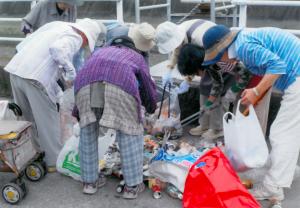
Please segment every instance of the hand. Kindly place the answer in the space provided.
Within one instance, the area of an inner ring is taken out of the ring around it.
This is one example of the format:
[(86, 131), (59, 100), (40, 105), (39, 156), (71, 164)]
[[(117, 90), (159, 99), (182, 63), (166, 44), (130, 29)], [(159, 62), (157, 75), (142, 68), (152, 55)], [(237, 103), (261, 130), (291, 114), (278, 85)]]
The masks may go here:
[(190, 86), (189, 82), (185, 80), (182, 82), (181, 83), (178, 89), (177, 88), (177, 93), (180, 94), (182, 94), (188, 91)]
[(241, 97), (242, 97), (241, 100), (241, 104), (245, 105), (247, 106), (251, 104), (254, 105), (256, 100), (257, 100), (257, 97), (255, 93), (252, 88), (250, 89), (245, 89), (242, 94)]
[(201, 107), (200, 111), (204, 111), (205, 113), (209, 113), (210, 111), (216, 107), (217, 107), (218, 103), (219, 102), (213, 102), (209, 100), (208, 99), (202, 107)]
[(162, 82), (163, 86), (164, 86), (169, 83), (173, 84), (171, 83), (173, 83), (172, 78), (172, 71), (171, 70), (167, 70), (169, 71), (165, 74), (164, 74), (162, 78)]

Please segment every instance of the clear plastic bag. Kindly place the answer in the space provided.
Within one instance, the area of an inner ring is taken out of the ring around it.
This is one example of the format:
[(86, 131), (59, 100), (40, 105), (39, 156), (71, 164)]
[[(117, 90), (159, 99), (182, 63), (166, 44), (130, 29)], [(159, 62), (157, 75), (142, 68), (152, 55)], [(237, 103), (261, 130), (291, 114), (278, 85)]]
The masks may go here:
[(172, 89), (169, 87), (170, 91), (169, 96), (168, 98), (164, 99), (165, 92), (166, 90), (166, 86), (165, 86), (162, 98), (162, 102), (160, 102), (159, 106), (161, 107), (155, 111), (154, 115), (152, 115), (152, 124), (153, 122), (151, 134), (163, 133), (166, 128), (172, 131), (176, 131), (181, 129), (180, 114), (180, 109), (177, 90), (176, 89)]

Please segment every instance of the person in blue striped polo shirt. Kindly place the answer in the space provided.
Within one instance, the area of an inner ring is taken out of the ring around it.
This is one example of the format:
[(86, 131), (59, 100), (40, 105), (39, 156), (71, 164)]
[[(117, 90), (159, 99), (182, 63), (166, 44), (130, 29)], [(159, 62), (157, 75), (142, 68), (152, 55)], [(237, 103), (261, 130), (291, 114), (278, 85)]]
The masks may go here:
[(209, 29), (203, 36), (203, 42), (205, 50), (205, 57), (203, 65), (208, 65), (213, 64), (219, 61), (232, 62), (238, 60), (243, 62), (248, 70), (254, 74), (264, 76), (256, 87), (244, 90), (241, 96), (242, 104), (246, 105), (253, 104), (258, 96), (262, 95), (266, 91), (273, 86), (284, 93), (279, 112), (271, 128), (270, 135), (270, 140), (272, 148), (270, 155), (270, 167), (267, 172), (262, 183), (254, 187), (252, 193), (258, 200), (271, 199), (284, 200), (283, 188), (288, 188), (291, 186), (297, 163), (300, 147), (300, 46), (300, 40), (292, 34), (283, 30), (276, 28), (260, 28), (253, 30), (230, 30), (226, 27), (222, 25), (218, 25)]

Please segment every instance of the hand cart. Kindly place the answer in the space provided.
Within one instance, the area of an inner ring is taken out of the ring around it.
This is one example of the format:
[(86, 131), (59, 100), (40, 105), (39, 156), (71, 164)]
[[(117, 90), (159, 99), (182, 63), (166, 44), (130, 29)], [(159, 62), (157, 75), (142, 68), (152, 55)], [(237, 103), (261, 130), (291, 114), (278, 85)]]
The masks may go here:
[(4, 200), (8, 203), (13, 204), (17, 204), (25, 197), (27, 192), (25, 184), (23, 178), (24, 174), (30, 181), (38, 181), (44, 177), (47, 169), (46, 164), (43, 160), (45, 154), (38, 151), (36, 145), (33, 140), (32, 135), (32, 126), (30, 122), (24, 121), (15, 121), (0, 120), (0, 172), (13, 172), (16, 176), (16, 178), (10, 182), (4, 185), (2, 189), (2, 196)]

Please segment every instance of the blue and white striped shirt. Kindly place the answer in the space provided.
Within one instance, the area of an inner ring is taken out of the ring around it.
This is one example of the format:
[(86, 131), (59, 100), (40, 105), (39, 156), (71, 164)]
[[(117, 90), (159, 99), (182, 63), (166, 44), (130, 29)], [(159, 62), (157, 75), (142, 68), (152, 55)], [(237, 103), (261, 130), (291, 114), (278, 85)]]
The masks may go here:
[(272, 28), (262, 28), (251, 31), (242, 30), (239, 34), (234, 44), (236, 51), (237, 58), (242, 61), (245, 65), (252, 73), (257, 75), (272, 74), (282, 74), (275, 83), (275, 87), (282, 91), (286, 89), (295, 81), (296, 77), (300, 75), (300, 40), (296, 36), (277, 28)]

